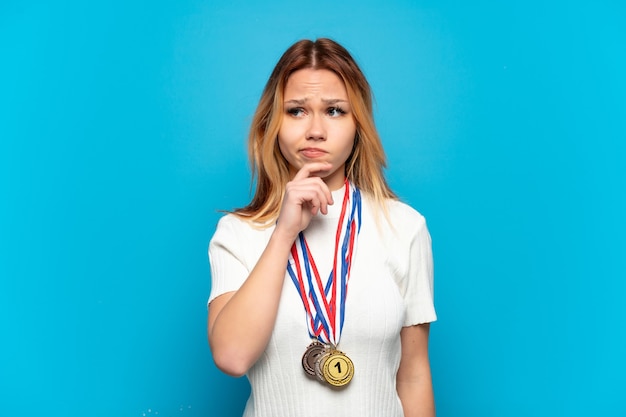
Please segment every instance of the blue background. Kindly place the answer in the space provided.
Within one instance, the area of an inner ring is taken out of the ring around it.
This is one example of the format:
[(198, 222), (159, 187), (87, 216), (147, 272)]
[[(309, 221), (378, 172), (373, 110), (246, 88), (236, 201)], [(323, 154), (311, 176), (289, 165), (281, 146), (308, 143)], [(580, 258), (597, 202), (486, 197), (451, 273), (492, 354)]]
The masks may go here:
[(247, 203), (250, 185), (244, 141), (253, 110), (272, 67), (286, 47), (300, 38), (334, 37), (351, 50), (375, 89), (377, 122), (388, 154), (390, 182), (399, 195), (427, 217), (434, 242), (438, 322), (432, 326), (431, 357), (439, 416), (626, 416), (625, 272), (626, 30), (626, 8), (619, 1), (496, 2), (408, 1), (374, 2), (349, 0), (342, 2), (135, 1), (83, 2), (3, 1), (0, 17), (0, 416), (239, 416), (249, 389), (245, 381), (221, 375), (212, 362), (205, 338), (206, 300), (211, 286), (206, 250), (220, 212)]

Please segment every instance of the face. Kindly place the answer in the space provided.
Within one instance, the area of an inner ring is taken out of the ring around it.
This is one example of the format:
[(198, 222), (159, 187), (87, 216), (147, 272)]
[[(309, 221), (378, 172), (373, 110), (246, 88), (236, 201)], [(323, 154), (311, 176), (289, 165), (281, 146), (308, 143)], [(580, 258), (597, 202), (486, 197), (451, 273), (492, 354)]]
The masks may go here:
[(292, 176), (307, 163), (318, 162), (328, 162), (331, 166), (330, 170), (314, 173), (325, 181), (331, 190), (340, 189), (345, 180), (345, 164), (353, 148), (356, 132), (356, 125), (344, 83), (336, 74), (328, 70), (301, 69), (291, 74), (287, 82), (284, 93), (284, 115), (278, 135), (279, 149), (290, 165)]

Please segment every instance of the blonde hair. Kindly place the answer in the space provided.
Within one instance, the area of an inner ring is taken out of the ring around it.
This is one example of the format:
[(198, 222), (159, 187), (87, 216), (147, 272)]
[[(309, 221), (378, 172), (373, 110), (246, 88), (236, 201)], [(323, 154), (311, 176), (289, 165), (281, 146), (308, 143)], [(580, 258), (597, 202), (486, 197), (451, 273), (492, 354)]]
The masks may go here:
[(248, 139), (248, 146), (253, 182), (256, 177), (256, 191), (251, 201), (247, 206), (233, 211), (236, 215), (254, 222), (267, 224), (277, 219), (286, 185), (291, 178), (288, 163), (279, 150), (277, 138), (283, 116), (284, 92), (289, 76), (296, 71), (303, 69), (322, 69), (331, 71), (341, 78), (345, 85), (357, 129), (353, 150), (346, 163), (346, 177), (364, 193), (381, 206), (386, 199), (396, 199), (395, 195), (388, 186), (383, 173), (386, 163), (383, 147), (374, 123), (371, 89), (364, 75), (348, 51), (333, 40), (322, 38), (315, 41), (301, 40), (289, 47), (279, 60), (266, 84), (253, 118)]

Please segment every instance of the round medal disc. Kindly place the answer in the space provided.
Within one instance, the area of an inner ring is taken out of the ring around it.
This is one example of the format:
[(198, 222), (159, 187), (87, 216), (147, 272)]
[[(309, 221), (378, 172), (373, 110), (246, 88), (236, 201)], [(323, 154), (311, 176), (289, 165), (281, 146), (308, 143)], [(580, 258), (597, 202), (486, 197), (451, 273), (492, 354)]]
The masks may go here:
[(330, 356), (331, 352), (325, 347), (323, 351), (321, 353), (317, 358), (315, 362), (315, 368), (314, 366), (315, 374), (315, 375), (320, 382), (325, 383), (327, 382), (324, 376), (323, 370), (324, 364), (327, 358)]
[(354, 374), (354, 367), (353, 363), (347, 355), (340, 351), (332, 351), (327, 357), (322, 366), (322, 370), (325, 381), (336, 387), (341, 387), (347, 385), (351, 380)]
[(316, 377), (315, 365), (317, 358), (323, 353), (324, 349), (324, 345), (316, 341), (308, 346), (305, 352), (302, 357), (302, 365), (304, 370), (306, 374), (312, 377)]

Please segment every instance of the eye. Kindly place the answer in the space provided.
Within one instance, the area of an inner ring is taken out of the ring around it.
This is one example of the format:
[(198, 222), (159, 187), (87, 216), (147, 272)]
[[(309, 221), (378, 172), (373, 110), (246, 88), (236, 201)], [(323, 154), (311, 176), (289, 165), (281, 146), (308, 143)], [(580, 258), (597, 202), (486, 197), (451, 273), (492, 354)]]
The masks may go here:
[(292, 116), (297, 117), (299, 117), (303, 115), (304, 113), (304, 109), (300, 107), (291, 107), (287, 109), (287, 113)]
[(342, 108), (336, 106), (334, 107), (329, 107), (327, 110), (327, 114), (332, 117), (338, 117), (346, 114), (346, 110), (345, 112)]

